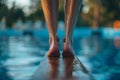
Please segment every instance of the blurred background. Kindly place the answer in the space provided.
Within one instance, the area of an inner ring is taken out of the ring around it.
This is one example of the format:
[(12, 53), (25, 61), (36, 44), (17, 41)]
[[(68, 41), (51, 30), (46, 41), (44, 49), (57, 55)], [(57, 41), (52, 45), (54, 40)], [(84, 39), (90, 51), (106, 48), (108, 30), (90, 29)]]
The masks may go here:
[[(120, 23), (119, 20), (120, 22), (120, 1), (118, 0), (87, 0), (83, 0), (83, 4), (81, 8), (81, 12), (78, 21), (77, 26), (79, 27), (83, 26), (86, 27), (90, 27), (90, 26), (94, 28), (101, 27), (112, 27), (117, 25), (117, 23)], [(7, 28), (14, 28), (16, 24), (20, 22), (24, 24), (28, 21), (31, 21), (32, 24), (39, 20), (44, 23), (44, 18), (42, 9), (40, 4), (40, 0), (20, 0), (22, 1), (16, 0), (0, 0), (0, 19), (1, 23), (4, 22)], [(64, 21), (64, 0), (60, 0), (59, 3), (59, 21)]]
[[(44, 18), (43, 12), (41, 7), (40, 0), (0, 0), (0, 80), (30, 80), (32, 75), (38, 67), (39, 63), (40, 65), (41, 60), (47, 52), (49, 48), (48, 38), (49, 40), (48, 32)], [(94, 77), (94, 80), (120, 80), (120, 26), (120, 0), (83, 0), (78, 20), (76, 27), (74, 31), (73, 40), (74, 38), (73, 46), (77, 56)], [(64, 38), (65, 33), (64, 26), (65, 28), (64, 17), (64, 0), (59, 0), (59, 8), (58, 33), (57, 33), (61, 40), (60, 41), (60, 50), (62, 53), (62, 47), (63, 43), (62, 39)]]

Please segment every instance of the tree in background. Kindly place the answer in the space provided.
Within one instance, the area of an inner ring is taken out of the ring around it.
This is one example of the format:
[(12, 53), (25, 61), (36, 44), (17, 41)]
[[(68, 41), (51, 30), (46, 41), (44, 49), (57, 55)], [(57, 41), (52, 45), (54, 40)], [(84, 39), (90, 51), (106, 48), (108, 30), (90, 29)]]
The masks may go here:
[[(85, 19), (88, 23), (89, 24), (95, 28), (101, 26), (107, 26), (112, 22), (116, 20), (120, 20), (119, 9), (120, 11), (120, 1), (118, 0), (88, 0), (86, 4), (87, 5), (89, 6), (89, 12), (85, 14), (85, 13), (82, 14), (84, 21)], [(110, 26), (112, 26), (111, 24)]]
[[(118, 0), (84, 0), (82, 1), (86, 1), (86, 3), (82, 5), (81, 10), (80, 17), (79, 15), (77, 26), (94, 26), (92, 27), (96, 28), (100, 26), (113, 26), (108, 24), (115, 22), (113, 21), (118, 20), (120, 20), (120, 10), (119, 12), (120, 8), (120, 1)], [(40, 4), (40, 0), (30, 0), (31, 2), (31, 6), (29, 8), (31, 12), (30, 14), (26, 16), (26, 15), (23, 11), (24, 8), (21, 8), (16, 5), (14, 4), (16, 3), (13, 3), (13, 7), (9, 9), (7, 5), (7, 1), (9, 0), (0, 0), (0, 20), (4, 17), (6, 17), (7, 22), (7, 26), (10, 26), (17, 21), (17, 19), (21, 18), (23, 20), (33, 20), (33, 21), (37, 19), (43, 20), (44, 22), (44, 18), (42, 9)], [(59, 20), (64, 20), (64, 0), (59, 0)], [(87, 13), (83, 12), (83, 10), (85, 6), (88, 6), (89, 9)]]
[(23, 10), (20, 8), (16, 8), (15, 3), (13, 3), (13, 7), (10, 9), (9, 9), (6, 17), (7, 19), (7, 24), (10, 28), (18, 19), (24, 20), (25, 18)]
[(100, 26), (100, 24), (101, 18), (100, 20), (101, 16), (100, 18), (101, 12), (101, 1), (99, 0), (92, 0), (93, 2), (93, 16), (94, 14), (93, 21), (93, 28), (98, 28), (96, 27)]
[(7, 2), (4, 0), (0, 0), (0, 19), (1, 21), (2, 17), (6, 16), (8, 11), (8, 9), (6, 5), (3, 3)]
[(32, 11), (32, 13), (28, 16), (25, 18), (29, 19), (33, 20), (33, 21), (37, 19), (44, 20), (44, 18), (42, 8), (40, 4), (41, 4), (40, 1), (41, 0), (31, 0), (31, 4), (30, 8)]
[(8, 27), (12, 27), (13, 22), (14, 24), (20, 17), (23, 21), (25, 18), (24, 14), (23, 9), (19, 8), (16, 8), (15, 3), (13, 3), (13, 7), (9, 9), (8, 8), (6, 4), (7, 2), (7, 0), (0, 0), (0, 19), (1, 21), (4, 16), (6, 19), (7, 25)]
[(105, 25), (109, 25), (111, 21), (113, 24), (114, 21), (119, 20), (120, 20), (120, 0), (102, 0), (102, 23)]

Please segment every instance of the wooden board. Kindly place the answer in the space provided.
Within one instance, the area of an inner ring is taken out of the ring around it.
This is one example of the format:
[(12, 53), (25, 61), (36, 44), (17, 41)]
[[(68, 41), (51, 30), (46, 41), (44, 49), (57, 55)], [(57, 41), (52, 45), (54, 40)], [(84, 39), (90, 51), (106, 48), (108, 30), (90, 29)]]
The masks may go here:
[(33, 73), (32, 80), (92, 80), (91, 75), (90, 77), (89, 73), (85, 68), (77, 57), (73, 59), (74, 58), (51, 58), (45, 57), (41, 62), (38, 68), (34, 74)]

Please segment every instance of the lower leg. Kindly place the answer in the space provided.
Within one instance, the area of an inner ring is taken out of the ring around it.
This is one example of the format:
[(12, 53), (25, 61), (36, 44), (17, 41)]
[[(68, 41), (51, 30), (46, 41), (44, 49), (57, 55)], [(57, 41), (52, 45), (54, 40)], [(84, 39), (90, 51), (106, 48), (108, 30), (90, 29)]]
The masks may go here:
[[(53, 5), (52, 3), (53, 8), (52, 6), (53, 10), (53, 13), (50, 15), (53, 15), (53, 19), (52, 17), (53, 21), (52, 19), (54, 25), (53, 28), (54, 26), (54, 31), (56, 39), (55, 39), (58, 44), (59, 40), (59, 39), (56, 33), (57, 33), (57, 29), (58, 17), (58, 0), (54, 0), (52, 1)], [(52, 37), (50, 35), (50, 39), (49, 43), (51, 46), (52, 41)]]
[(63, 56), (69, 56), (67, 57), (72, 56), (73, 58), (74, 54), (74, 51), (72, 49), (72, 37), (75, 25), (76, 25), (77, 20), (79, 13), (82, 0), (66, 0), (65, 13), (65, 19), (66, 33), (65, 41), (63, 51)]
[(58, 13), (58, 0), (51, 0), (53, 1), (49, 0), (41, 0), (41, 2), (44, 14), (48, 29), (50, 38), (50, 48), (48, 52), (48, 56), (59, 56), (59, 49), (57, 41), (56, 42), (57, 36), (56, 38), (57, 27)]
[(73, 33), (74, 29), (75, 26), (78, 18), (79, 13), (82, 0), (66, 0), (66, 8), (65, 9), (66, 13), (65, 11), (65, 16), (66, 20), (65, 18), (66, 32), (66, 41), (70, 41), (72, 38)]

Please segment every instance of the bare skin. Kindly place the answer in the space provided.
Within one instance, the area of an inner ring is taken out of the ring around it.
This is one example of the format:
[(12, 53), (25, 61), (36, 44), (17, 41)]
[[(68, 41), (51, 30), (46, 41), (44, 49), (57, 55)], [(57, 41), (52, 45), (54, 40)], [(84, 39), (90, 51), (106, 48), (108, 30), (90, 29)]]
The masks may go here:
[[(48, 57), (58, 57), (60, 56), (58, 43), (59, 41), (58, 42), (58, 37), (56, 35), (57, 29), (58, 13), (58, 0), (41, 0), (41, 2), (45, 18), (48, 28), (50, 38), (49, 42), (50, 40), (50, 48), (48, 52)], [(63, 54), (62, 52), (63, 57), (74, 57), (74, 51), (72, 47), (72, 37), (74, 28), (76, 24), (79, 13), (82, 0), (66, 0), (65, 7), (65, 19), (66, 33), (65, 40), (63, 48)]]
[(49, 36), (50, 40), (49, 39), (50, 43), (50, 48), (48, 52), (48, 57), (59, 57), (60, 56), (58, 42), (56, 34), (57, 30), (57, 26), (58, 16), (58, 0), (51, 0), (53, 1), (49, 0), (41, 0), (41, 2), (44, 14), (46, 22), (48, 27), (49, 34), (50, 38)]
[(63, 57), (74, 57), (74, 51), (72, 47), (72, 39), (74, 28), (76, 24), (80, 9), (80, 8), (82, 1), (83, 0), (66, 0), (65, 7), (65, 20), (66, 32), (65, 41), (64, 39), (63, 53), (62, 52)]

